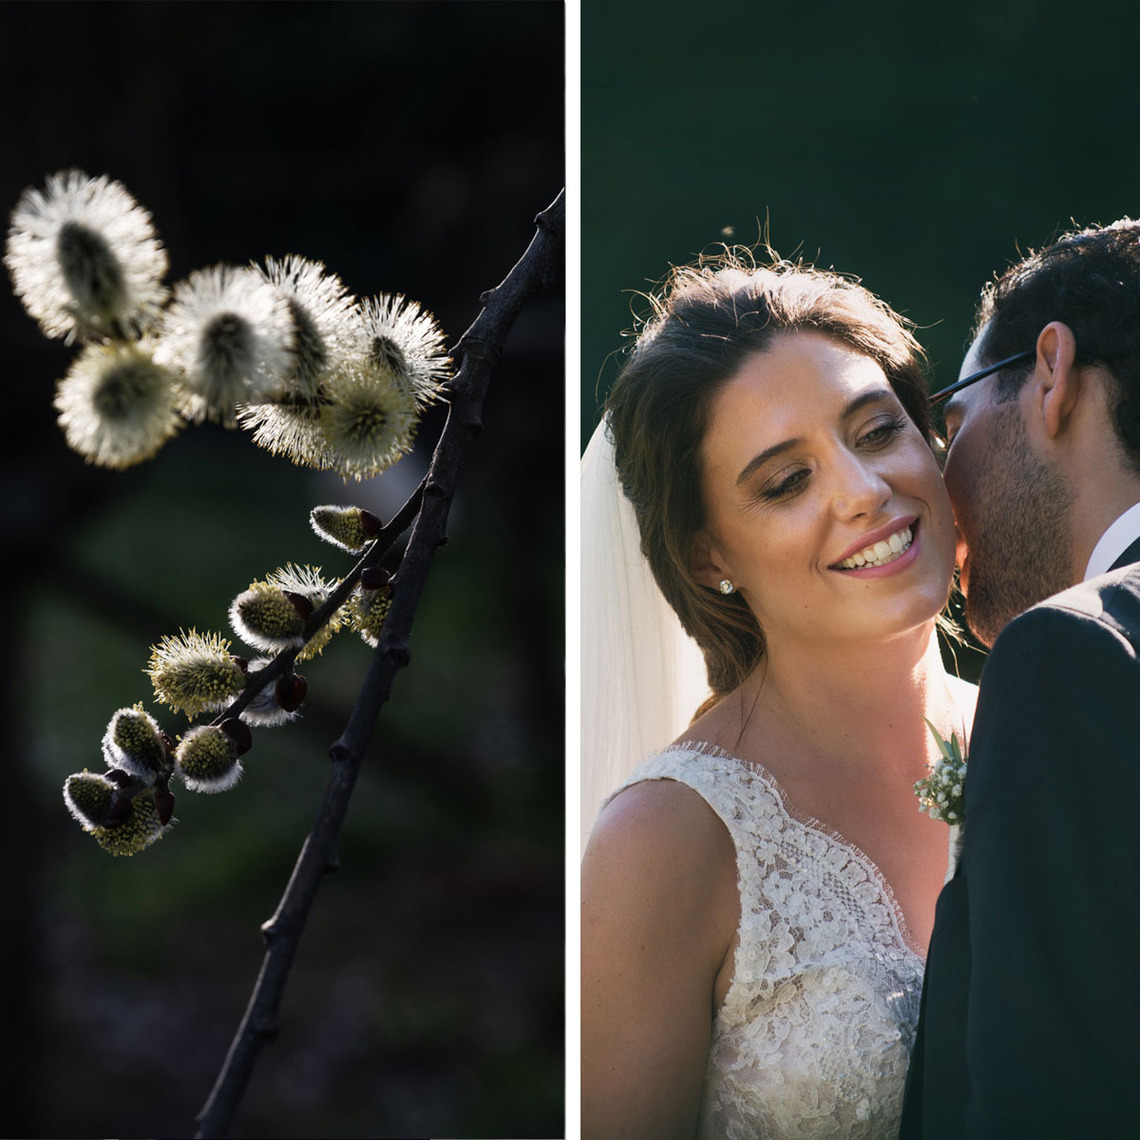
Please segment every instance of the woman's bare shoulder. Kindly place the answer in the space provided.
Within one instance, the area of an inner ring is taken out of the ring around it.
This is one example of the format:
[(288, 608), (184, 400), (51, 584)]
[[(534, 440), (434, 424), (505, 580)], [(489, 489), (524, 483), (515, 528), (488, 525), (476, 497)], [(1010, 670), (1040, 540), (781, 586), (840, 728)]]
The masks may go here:
[[(696, 792), (676, 780), (656, 779), (633, 784), (611, 800), (600, 817), (583, 858), (581, 927), (584, 999), (612, 1009), (627, 1008), (649, 1035), (669, 1032), (668, 1023), (691, 1022), (706, 1034), (716, 978), (735, 937), (740, 916), (735, 845), (723, 822)], [(669, 1012), (661, 1023), (647, 1019), (646, 1009)]]
[(625, 894), (650, 889), (676, 890), (684, 883), (727, 878), (735, 886), (735, 847), (724, 823), (699, 794), (680, 781), (664, 778), (640, 781), (622, 790), (604, 807), (593, 830), (583, 859), (583, 872), (587, 879), (619, 879)]

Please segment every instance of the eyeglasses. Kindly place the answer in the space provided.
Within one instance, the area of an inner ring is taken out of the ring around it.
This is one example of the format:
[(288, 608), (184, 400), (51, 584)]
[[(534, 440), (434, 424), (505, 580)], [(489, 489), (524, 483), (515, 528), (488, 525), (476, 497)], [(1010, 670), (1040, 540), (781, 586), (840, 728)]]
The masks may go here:
[(1034, 359), (1036, 355), (1036, 351), (1025, 351), (995, 363), (958, 381), (953, 384), (942, 389), (932, 395), (929, 402), (932, 406), (939, 403), (976, 382), (992, 374), (1012, 365), (1028, 362)]

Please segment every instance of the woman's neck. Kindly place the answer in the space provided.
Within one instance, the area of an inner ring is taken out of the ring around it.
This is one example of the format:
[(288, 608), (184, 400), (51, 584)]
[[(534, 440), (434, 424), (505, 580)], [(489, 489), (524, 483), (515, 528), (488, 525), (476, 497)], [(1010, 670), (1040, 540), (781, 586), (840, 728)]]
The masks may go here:
[(923, 718), (929, 718), (944, 735), (961, 728), (932, 624), (876, 644), (771, 646), (759, 667), (723, 705), (731, 721), (734, 703), (742, 713), (738, 747), (746, 760), (750, 754), (767, 764), (766, 756), (783, 742), (782, 753), (802, 755), (847, 769), (873, 764), (879, 769), (902, 769), (918, 778), (934, 744)]

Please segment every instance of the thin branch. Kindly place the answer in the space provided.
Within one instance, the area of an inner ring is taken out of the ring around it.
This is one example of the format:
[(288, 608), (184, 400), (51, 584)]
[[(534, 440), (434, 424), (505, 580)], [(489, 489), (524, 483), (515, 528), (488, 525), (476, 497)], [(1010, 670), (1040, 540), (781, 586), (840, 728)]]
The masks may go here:
[[(449, 413), (432, 458), (406, 552), (392, 584), (392, 604), (352, 712), (339, 740), (330, 748), (331, 768), (323, 799), (275, 914), (262, 928), (268, 948), (245, 1014), (211, 1095), (198, 1118), (198, 1138), (224, 1136), (237, 1109), (263, 1044), (277, 1034), (280, 1002), (303, 929), (323, 874), (337, 867), (337, 838), (381, 707), (389, 699), (394, 675), (410, 661), (408, 639), (435, 550), (446, 541), (447, 520), (458, 474), (482, 423), (482, 408), (490, 376), (513, 322), (528, 299), (552, 283), (561, 268), (564, 237), (564, 197), (563, 193), (536, 219), (537, 231), (525, 253), (500, 285), (482, 297), (484, 308), (453, 351), (461, 367), (452, 384)], [(380, 556), (370, 549), (349, 577), (356, 575)]]

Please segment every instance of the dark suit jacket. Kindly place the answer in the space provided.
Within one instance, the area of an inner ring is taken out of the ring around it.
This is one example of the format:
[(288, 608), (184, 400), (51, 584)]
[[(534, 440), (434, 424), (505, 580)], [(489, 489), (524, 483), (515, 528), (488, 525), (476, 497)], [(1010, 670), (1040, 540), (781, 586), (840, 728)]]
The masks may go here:
[(1140, 1112), (1135, 1103), (1140, 1075), (1140, 572), (1140, 539), (1109, 573), (1060, 593), (1015, 619), (999, 636), (985, 665), (968, 755), (963, 852), (958, 872), (940, 895), (926, 970), (919, 1028), (907, 1084), (901, 1138), (1106, 1138), (1140, 1136)]

